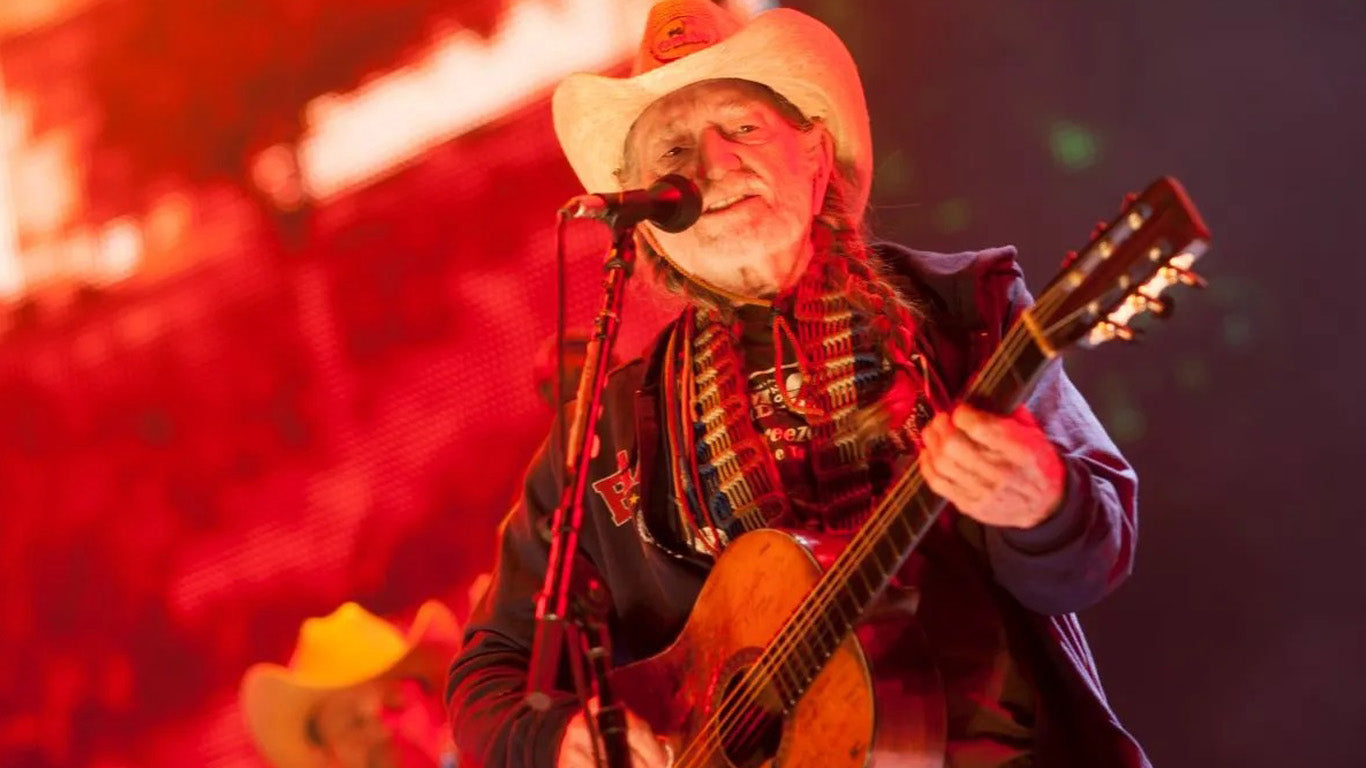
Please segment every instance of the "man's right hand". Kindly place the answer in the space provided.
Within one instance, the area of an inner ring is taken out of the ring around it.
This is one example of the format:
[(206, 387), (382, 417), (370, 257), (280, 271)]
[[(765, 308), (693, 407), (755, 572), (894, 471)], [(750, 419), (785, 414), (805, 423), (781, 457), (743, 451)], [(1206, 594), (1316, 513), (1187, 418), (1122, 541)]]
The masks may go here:
[[(670, 768), (671, 758), (646, 722), (627, 709), (627, 741), (630, 749), (632, 768)], [(594, 761), (592, 739), (585, 712), (581, 710), (568, 723), (560, 744), (557, 759), (557, 768), (600, 768)], [(598, 702), (594, 698), (589, 705), (590, 710), (595, 716), (598, 709)]]

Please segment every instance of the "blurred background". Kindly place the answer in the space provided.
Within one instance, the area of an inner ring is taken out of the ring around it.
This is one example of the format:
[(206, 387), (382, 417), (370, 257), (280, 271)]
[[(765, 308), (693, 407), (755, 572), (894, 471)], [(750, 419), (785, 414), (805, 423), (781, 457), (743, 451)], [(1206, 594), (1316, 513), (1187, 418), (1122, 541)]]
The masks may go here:
[[(533, 384), (532, 360), (554, 328), (553, 211), (579, 189), (550, 130), (548, 89), (571, 70), (623, 71), (649, 2), (620, 0), (4, 0), (0, 5), (0, 705), (0, 766), (257, 766), (235, 705), (238, 680), (252, 661), (287, 659), (299, 622), (349, 599), (396, 617), (437, 596), (463, 616), (472, 579), (491, 565), (494, 530), (550, 417)], [(1144, 3), (813, 0), (785, 3), (823, 19), (847, 40), (865, 76), (878, 155), (872, 225), (879, 236), (942, 251), (1015, 243), (1036, 290), (1122, 197), (1163, 173), (1182, 178), (1215, 234), (1215, 250), (1199, 265), (1212, 287), (1177, 294), (1178, 312), (1140, 347), (1113, 345), (1069, 360), (1071, 372), (1143, 478), (1140, 552), (1134, 578), (1084, 617), (1114, 706), (1160, 766), (1357, 765), (1366, 603), (1357, 575), (1366, 537), (1360, 476), (1366, 419), (1359, 371), (1362, 177), (1366, 170), (1366, 6), (1358, 0), (1154, 0)], [(569, 238), (570, 320), (585, 325), (599, 301), (599, 237), (576, 230)], [(639, 282), (633, 287), (619, 352), (632, 357), (668, 314)]]

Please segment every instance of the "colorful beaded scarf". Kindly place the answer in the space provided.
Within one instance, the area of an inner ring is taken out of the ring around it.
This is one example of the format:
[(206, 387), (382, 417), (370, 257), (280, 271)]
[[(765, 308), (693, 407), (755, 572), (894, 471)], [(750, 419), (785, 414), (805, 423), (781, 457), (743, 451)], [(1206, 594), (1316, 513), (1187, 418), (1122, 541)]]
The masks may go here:
[[(809, 452), (816, 493), (812, 509), (796, 510), (785, 493), (774, 458), (753, 422), (741, 358), (739, 324), (724, 322), (715, 309), (694, 307), (687, 309), (669, 337), (664, 365), (665, 422), (675, 495), (689, 546), (715, 555), (731, 536), (760, 527), (797, 524), (816, 515), (830, 528), (847, 529), (857, 525), (868, 514), (872, 493), (868, 458), (875, 445), (856, 425), (855, 414), (885, 392), (892, 368), (871, 337), (868, 318), (855, 310), (842, 288), (850, 278), (842, 256), (835, 255), (813, 262), (793, 292), (774, 302), (774, 371), (782, 371), (784, 335), (797, 351), (801, 383), (796, 393), (785, 392), (785, 399), (807, 420), (810, 430)], [(882, 437), (897, 450), (909, 447), (903, 428)], [(790, 310), (795, 334), (785, 315)]]

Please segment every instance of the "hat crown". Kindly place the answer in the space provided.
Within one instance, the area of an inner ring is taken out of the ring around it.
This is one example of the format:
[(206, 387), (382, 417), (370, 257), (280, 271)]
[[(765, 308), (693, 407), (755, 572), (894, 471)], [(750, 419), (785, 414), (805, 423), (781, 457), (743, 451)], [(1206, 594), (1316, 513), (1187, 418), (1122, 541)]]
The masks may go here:
[(639, 75), (711, 46), (731, 36), (742, 26), (741, 21), (724, 8), (711, 0), (665, 0), (652, 6), (649, 12), (641, 42), (633, 68), (633, 75)]
[(346, 684), (380, 674), (403, 656), (409, 648), (405, 638), (394, 626), (366, 610), (355, 602), (346, 602), (327, 616), (306, 619), (301, 626), (297, 644), (288, 666), (301, 683), (321, 687)]
[(705, 0), (665, 0), (652, 7), (635, 64), (635, 74), (624, 78), (584, 73), (569, 75), (556, 89), (551, 103), (555, 130), (566, 157), (586, 190), (622, 190), (625, 181), (620, 173), (631, 127), (648, 106), (667, 94), (696, 83), (720, 79), (747, 80), (767, 86), (797, 107), (807, 117), (821, 123), (834, 139), (836, 164), (855, 188), (848, 207), (862, 213), (871, 184), (872, 144), (867, 109), (857, 68), (851, 54), (832, 29), (810, 16), (786, 7), (762, 11), (742, 23), (726, 9)]

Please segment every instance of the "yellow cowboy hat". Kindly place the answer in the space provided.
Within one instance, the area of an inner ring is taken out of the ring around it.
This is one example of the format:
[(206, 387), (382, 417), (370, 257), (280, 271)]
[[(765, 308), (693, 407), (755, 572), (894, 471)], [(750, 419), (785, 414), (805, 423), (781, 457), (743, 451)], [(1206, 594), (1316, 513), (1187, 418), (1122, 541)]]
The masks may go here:
[(261, 662), (249, 668), (242, 679), (239, 701), (248, 729), (262, 754), (277, 768), (317, 768), (326, 764), (326, 754), (308, 738), (307, 722), (318, 702), (329, 693), (383, 677), (412, 677), (428, 681), (437, 691), (442, 689), (446, 669), (459, 647), (459, 629), (452, 613), (441, 603), (430, 599), (419, 608), (406, 636), (394, 626), (353, 602), (346, 602), (326, 617), (305, 619), (300, 629), (297, 644), (288, 666)]
[(631, 127), (644, 109), (662, 96), (693, 83), (717, 78), (738, 78), (766, 85), (798, 107), (808, 118), (819, 118), (834, 139), (836, 158), (855, 187), (854, 211), (862, 211), (867, 202), (872, 174), (872, 145), (867, 109), (861, 82), (851, 54), (833, 31), (817, 20), (792, 9), (780, 8), (762, 11), (745, 23), (710, 0), (666, 0), (652, 6), (631, 77), (617, 78), (585, 73), (572, 74), (560, 83), (553, 95), (552, 107), (555, 132), (570, 164), (585, 188), (592, 192), (611, 192), (623, 188), (615, 172), (622, 166), (625, 141)]

